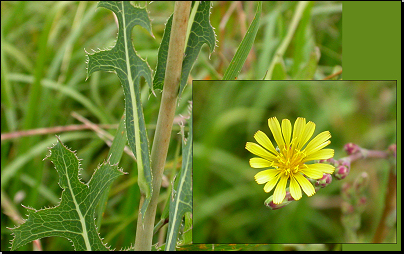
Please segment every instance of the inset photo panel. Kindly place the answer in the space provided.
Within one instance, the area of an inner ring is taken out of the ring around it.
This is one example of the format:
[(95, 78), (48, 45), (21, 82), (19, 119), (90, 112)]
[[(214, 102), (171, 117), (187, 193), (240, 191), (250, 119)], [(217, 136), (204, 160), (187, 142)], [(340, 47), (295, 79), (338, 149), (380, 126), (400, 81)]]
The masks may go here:
[(397, 180), (396, 173), (397, 103), (397, 81), (347, 81), (337, 80), (315, 81), (267, 81), (245, 80), (223, 81), (193, 80), (193, 244), (321, 244), (354, 243), (396, 243), (397, 222), (396, 203)]

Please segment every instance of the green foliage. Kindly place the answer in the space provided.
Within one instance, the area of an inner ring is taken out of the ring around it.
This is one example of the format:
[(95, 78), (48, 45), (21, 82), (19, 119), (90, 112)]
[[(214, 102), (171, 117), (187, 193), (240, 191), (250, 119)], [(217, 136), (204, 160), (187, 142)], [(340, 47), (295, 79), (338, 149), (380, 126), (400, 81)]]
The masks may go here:
[[(124, 114), (121, 119), (119, 123), (118, 128), (114, 137), (114, 139), (111, 145), (111, 148), (108, 154), (108, 157), (111, 164), (118, 164), (123, 154), (125, 147), (127, 143), (127, 139), (124, 120), (125, 119)], [(102, 214), (104, 213), (106, 206), (110, 189), (106, 190), (100, 199), (100, 202), (96, 212), (96, 219), (97, 221), (96, 224), (98, 230), (101, 226), (102, 218)]]
[(157, 62), (156, 69), (153, 80), (153, 88), (156, 90), (161, 90), (163, 89), (165, 73), (166, 66), (167, 62), (168, 52), (168, 48), (170, 40), (171, 28), (172, 25), (173, 13), (169, 18), (166, 23), (164, 32), (160, 46), (158, 52), (158, 58)]
[(239, 46), (223, 77), (223, 80), (232, 80), (236, 79), (244, 64), (246, 59), (249, 54), (254, 42), (259, 26), (262, 7), (262, 2), (259, 1), (255, 16), (245, 36)]
[(76, 154), (63, 145), (58, 137), (58, 142), (51, 148), (49, 158), (52, 162), (59, 175), (59, 185), (63, 190), (59, 206), (37, 210), (28, 207), (28, 219), (19, 227), (12, 229), (14, 236), (11, 249), (12, 251), (34, 240), (52, 236), (57, 236), (69, 239), (73, 244), (76, 250), (110, 250), (103, 243), (97, 232), (94, 219), (95, 209), (101, 196), (109, 187), (114, 179), (124, 173), (118, 168), (117, 164), (111, 165), (109, 161), (102, 163), (95, 171), (90, 181), (86, 184), (80, 181), (79, 174), (80, 164)]
[(186, 47), (184, 60), (183, 61), (182, 72), (180, 84), (180, 96), (184, 89), (188, 79), (188, 77), (200, 51), (202, 46), (206, 43), (209, 46), (210, 52), (213, 52), (216, 44), (216, 37), (213, 28), (210, 23), (210, 17), (211, 1), (201, 1), (199, 5), (193, 21), (190, 33), (188, 37), (187, 47)]
[(177, 187), (173, 192), (171, 200), (170, 198), (169, 215), (169, 222), (166, 241), (166, 246), (165, 250), (173, 251), (175, 249), (177, 241), (177, 237), (182, 219), (185, 213), (192, 212), (192, 189), (191, 187), (192, 181), (191, 177), (192, 165), (192, 115), (189, 120), (189, 134), (187, 140), (183, 136), (182, 153), (182, 166)]
[[(188, 77), (195, 62), (202, 47), (206, 43), (209, 47), (212, 53), (214, 49), (216, 40), (214, 30), (210, 23), (210, 15), (211, 1), (202, 1), (199, 5), (195, 4), (193, 7), (197, 9), (188, 38), (187, 45), (185, 51), (185, 55), (181, 72), (181, 78), (179, 92), (179, 97), (182, 93), (188, 80)], [(167, 57), (171, 31), (172, 19), (171, 15), (167, 22), (166, 27), (159, 50), (158, 62), (153, 82), (153, 88), (162, 90), (164, 82), (165, 71), (167, 62)]]
[(141, 191), (146, 197), (144, 202), (140, 211), (143, 217), (146, 211), (152, 195), (152, 177), (150, 165), (150, 158), (148, 141), (142, 107), (140, 97), (140, 79), (143, 75), (150, 87), (152, 87), (151, 75), (151, 71), (146, 61), (142, 60), (135, 52), (131, 41), (131, 32), (134, 26), (140, 25), (151, 33), (151, 24), (146, 10), (134, 7), (128, 2), (111, 2), (101, 1), (97, 6), (106, 8), (114, 12), (118, 19), (119, 28), (117, 41), (115, 45), (112, 49), (98, 52), (88, 56), (88, 75), (100, 70), (112, 72), (116, 73), (120, 80), (124, 90), (125, 97), (126, 119), (126, 130), (129, 144), (137, 159), (138, 171), (138, 183)]

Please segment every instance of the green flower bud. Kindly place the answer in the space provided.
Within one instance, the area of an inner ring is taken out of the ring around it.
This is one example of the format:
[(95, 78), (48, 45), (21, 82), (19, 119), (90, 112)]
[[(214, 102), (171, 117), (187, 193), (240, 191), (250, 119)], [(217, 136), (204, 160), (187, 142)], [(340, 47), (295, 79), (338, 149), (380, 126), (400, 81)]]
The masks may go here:
[(286, 195), (284, 199), (281, 204), (274, 204), (273, 199), (273, 195), (268, 198), (269, 199), (265, 200), (264, 204), (272, 210), (280, 209), (281, 208), (289, 204), (293, 201), (295, 201), (291, 195), (289, 191), (286, 191)]

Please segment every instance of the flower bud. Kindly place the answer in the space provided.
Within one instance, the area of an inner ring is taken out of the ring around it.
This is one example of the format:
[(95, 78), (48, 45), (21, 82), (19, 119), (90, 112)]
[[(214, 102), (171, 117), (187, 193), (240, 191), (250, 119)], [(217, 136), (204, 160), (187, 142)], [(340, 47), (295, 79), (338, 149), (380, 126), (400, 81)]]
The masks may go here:
[(343, 158), (339, 160), (335, 163), (339, 166), (343, 166), (350, 167), (350, 159), (348, 158)]
[(329, 158), (328, 160), (327, 158), (327, 162), (332, 165), (337, 166), (338, 165), (338, 161), (333, 158)]
[(274, 204), (273, 201), (273, 195), (271, 196), (266, 200), (265, 200), (264, 204), (272, 210), (280, 209), (281, 208), (287, 205), (293, 201), (295, 201), (291, 195), (289, 191), (286, 191), (286, 195), (284, 199), (281, 204)]
[(332, 178), (330, 174), (326, 174), (324, 173), (322, 178), (317, 180), (315, 184), (315, 186), (319, 186), (319, 187), (323, 188), (330, 184), (332, 180)]
[(334, 176), (339, 180), (344, 179), (347, 175), (348, 177), (348, 175), (350, 171), (350, 167), (348, 166), (341, 165), (339, 166), (335, 169)]
[(344, 147), (344, 149), (348, 155), (350, 155), (356, 153), (360, 151), (360, 147), (357, 145), (353, 143), (347, 143)]

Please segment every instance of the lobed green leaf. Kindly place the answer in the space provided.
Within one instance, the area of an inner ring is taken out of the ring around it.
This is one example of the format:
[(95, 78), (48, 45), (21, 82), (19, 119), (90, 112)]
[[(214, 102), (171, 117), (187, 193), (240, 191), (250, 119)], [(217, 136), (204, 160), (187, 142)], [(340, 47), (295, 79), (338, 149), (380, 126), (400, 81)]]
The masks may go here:
[(63, 189), (60, 203), (56, 207), (37, 210), (27, 207), (28, 211), (28, 218), (23, 224), (18, 227), (11, 229), (14, 235), (11, 250), (14, 250), (34, 240), (46, 237), (55, 236), (63, 237), (69, 239), (73, 244), (75, 250), (110, 250), (102, 241), (97, 231), (94, 219), (95, 209), (101, 197), (110, 186), (113, 180), (124, 173), (118, 168), (117, 164), (111, 165), (109, 161), (102, 163), (95, 171), (92, 177), (86, 185), (79, 180), (79, 168), (80, 164), (76, 154), (63, 145), (58, 137), (58, 141), (50, 150), (50, 154), (48, 157), (52, 162), (59, 175), (59, 185)]
[(114, 12), (118, 20), (119, 27), (118, 32), (118, 37), (115, 45), (112, 49), (98, 52), (88, 55), (88, 77), (92, 73), (99, 70), (112, 72), (116, 73), (123, 87), (125, 99), (126, 120), (125, 118), (127, 136), (129, 145), (137, 159), (138, 175), (138, 182), (141, 193), (145, 196), (145, 200), (140, 210), (143, 219), (151, 198), (152, 192), (152, 178), (150, 162), (149, 146), (140, 95), (140, 81), (143, 76), (152, 90), (151, 70), (146, 61), (140, 58), (136, 53), (133, 47), (131, 39), (131, 32), (134, 26), (139, 25), (143, 27), (152, 34), (151, 29), (151, 24), (146, 9), (131, 6), (130, 2), (101, 1), (98, 5)]

